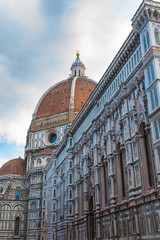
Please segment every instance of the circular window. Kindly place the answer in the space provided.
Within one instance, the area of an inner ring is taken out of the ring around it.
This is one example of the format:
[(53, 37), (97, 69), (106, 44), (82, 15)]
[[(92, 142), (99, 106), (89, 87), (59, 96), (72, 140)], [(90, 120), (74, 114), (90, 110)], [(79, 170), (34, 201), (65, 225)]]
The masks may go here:
[(53, 134), (50, 135), (49, 139), (50, 143), (54, 143), (56, 140), (57, 139), (57, 135), (53, 133)]
[(56, 143), (58, 138), (57, 132), (53, 129), (49, 129), (51, 130), (46, 131), (44, 135), (43, 140), (44, 144), (48, 146)]

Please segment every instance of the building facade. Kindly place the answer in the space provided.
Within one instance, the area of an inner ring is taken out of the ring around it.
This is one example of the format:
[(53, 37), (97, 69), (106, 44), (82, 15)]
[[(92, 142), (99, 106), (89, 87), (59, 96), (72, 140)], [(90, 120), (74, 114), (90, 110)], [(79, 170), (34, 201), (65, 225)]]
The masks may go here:
[(27, 136), (25, 159), (27, 163), (25, 186), (27, 207), (26, 230), (25, 239), (79, 240), (106, 239), (135, 239), (160, 239), (160, 3), (152, 0), (144, 0), (132, 19), (132, 31), (96, 86), (94, 82), (84, 75), (85, 67), (78, 55), (71, 68), (71, 74), (69, 78), (48, 90), (41, 98), (35, 110)]

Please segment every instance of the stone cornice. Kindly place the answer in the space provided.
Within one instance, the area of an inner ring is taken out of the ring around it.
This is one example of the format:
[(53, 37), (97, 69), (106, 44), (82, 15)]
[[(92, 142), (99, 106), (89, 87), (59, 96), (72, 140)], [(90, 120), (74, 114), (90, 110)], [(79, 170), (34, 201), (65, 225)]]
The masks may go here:
[(149, 0), (143, 0), (142, 4), (140, 6), (135, 14), (132, 19), (132, 26), (134, 30), (134, 31), (139, 33), (143, 28), (145, 25), (149, 20), (153, 20), (154, 21), (156, 17), (156, 19), (159, 23), (160, 21), (160, 3), (155, 1)]

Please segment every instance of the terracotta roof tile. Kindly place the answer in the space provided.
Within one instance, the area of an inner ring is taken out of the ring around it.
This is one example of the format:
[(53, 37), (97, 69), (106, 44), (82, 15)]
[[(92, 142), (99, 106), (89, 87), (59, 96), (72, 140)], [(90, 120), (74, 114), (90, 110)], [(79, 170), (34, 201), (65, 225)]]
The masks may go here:
[(0, 175), (12, 174), (21, 175), (25, 175), (26, 173), (26, 164), (25, 160), (19, 157), (19, 158), (14, 159), (9, 161), (3, 165), (0, 169)]

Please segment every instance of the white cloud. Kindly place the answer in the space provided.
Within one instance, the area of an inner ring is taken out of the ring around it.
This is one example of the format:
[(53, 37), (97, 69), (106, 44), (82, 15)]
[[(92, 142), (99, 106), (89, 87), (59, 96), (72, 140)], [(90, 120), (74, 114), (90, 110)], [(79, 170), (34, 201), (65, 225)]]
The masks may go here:
[[(101, 0), (101, 3), (97, 0), (82, 0), (75, 6), (75, 10), (73, 14), (68, 18), (64, 19), (64, 28), (66, 31), (67, 38), (66, 36), (65, 41), (64, 45), (60, 47), (59, 53), (61, 56), (66, 58), (66, 66), (71, 60), (71, 54), (78, 49), (80, 52), (81, 58), (84, 62), (86, 66), (88, 76), (98, 81), (100, 80), (100, 78), (123, 43), (131, 30), (131, 23), (129, 18), (124, 15), (120, 14), (110, 0)], [(130, 4), (129, 2), (128, 7), (128, 12), (129, 10)], [(132, 15), (129, 17), (132, 18)]]
[[(12, 64), (6, 56), (0, 56), (0, 71), (1, 87), (0, 92), (6, 95), (9, 99), (10, 95), (14, 94), (16, 103), (5, 101), (5, 110), (6, 110), (0, 118), (0, 135), (6, 135), (8, 141), (14, 141), (17, 145), (25, 144), (25, 140), (27, 132), (34, 110), (39, 99), (42, 95), (50, 86), (63, 79), (67, 78), (70, 72), (71, 63), (75, 60), (76, 49), (80, 51), (80, 56), (86, 67), (86, 74), (91, 78), (97, 81), (99, 81), (104, 72), (130, 32), (131, 28), (131, 22), (126, 15), (116, 9), (111, 0), (82, 0), (74, 3), (74, 10), (70, 16), (64, 15), (63, 18), (63, 25), (64, 33), (60, 42), (55, 44), (47, 41), (45, 38), (39, 40), (40, 50), (38, 54), (32, 59), (32, 63), (37, 72), (32, 77), (33, 81), (27, 81), (27, 77), (25, 76), (26, 81), (21, 81), (12, 76), (7, 69), (7, 65)], [(34, 35), (44, 27), (38, 7), (38, 0), (1, 0), (0, 4), (6, 11), (11, 12), (11, 16), (28, 31)], [(137, 7), (137, 3), (135, 0), (131, 0), (125, 4), (126, 12), (131, 12), (131, 19)], [(52, 55), (55, 61), (55, 55), (57, 58), (58, 64), (52, 68)], [(46, 69), (43, 70), (43, 63)], [(130, 5), (132, 5), (132, 9), (130, 9)], [(7, 91), (9, 87), (11, 91)]]
[(3, 14), (8, 14), (9, 12), (9, 18), (11, 18), (19, 24), (22, 25), (25, 29), (26, 30), (31, 33), (34, 34), (39, 32), (43, 26), (43, 22), (40, 15), (39, 8), (39, 0), (1, 0), (0, 3), (1, 11), (3, 11)]

